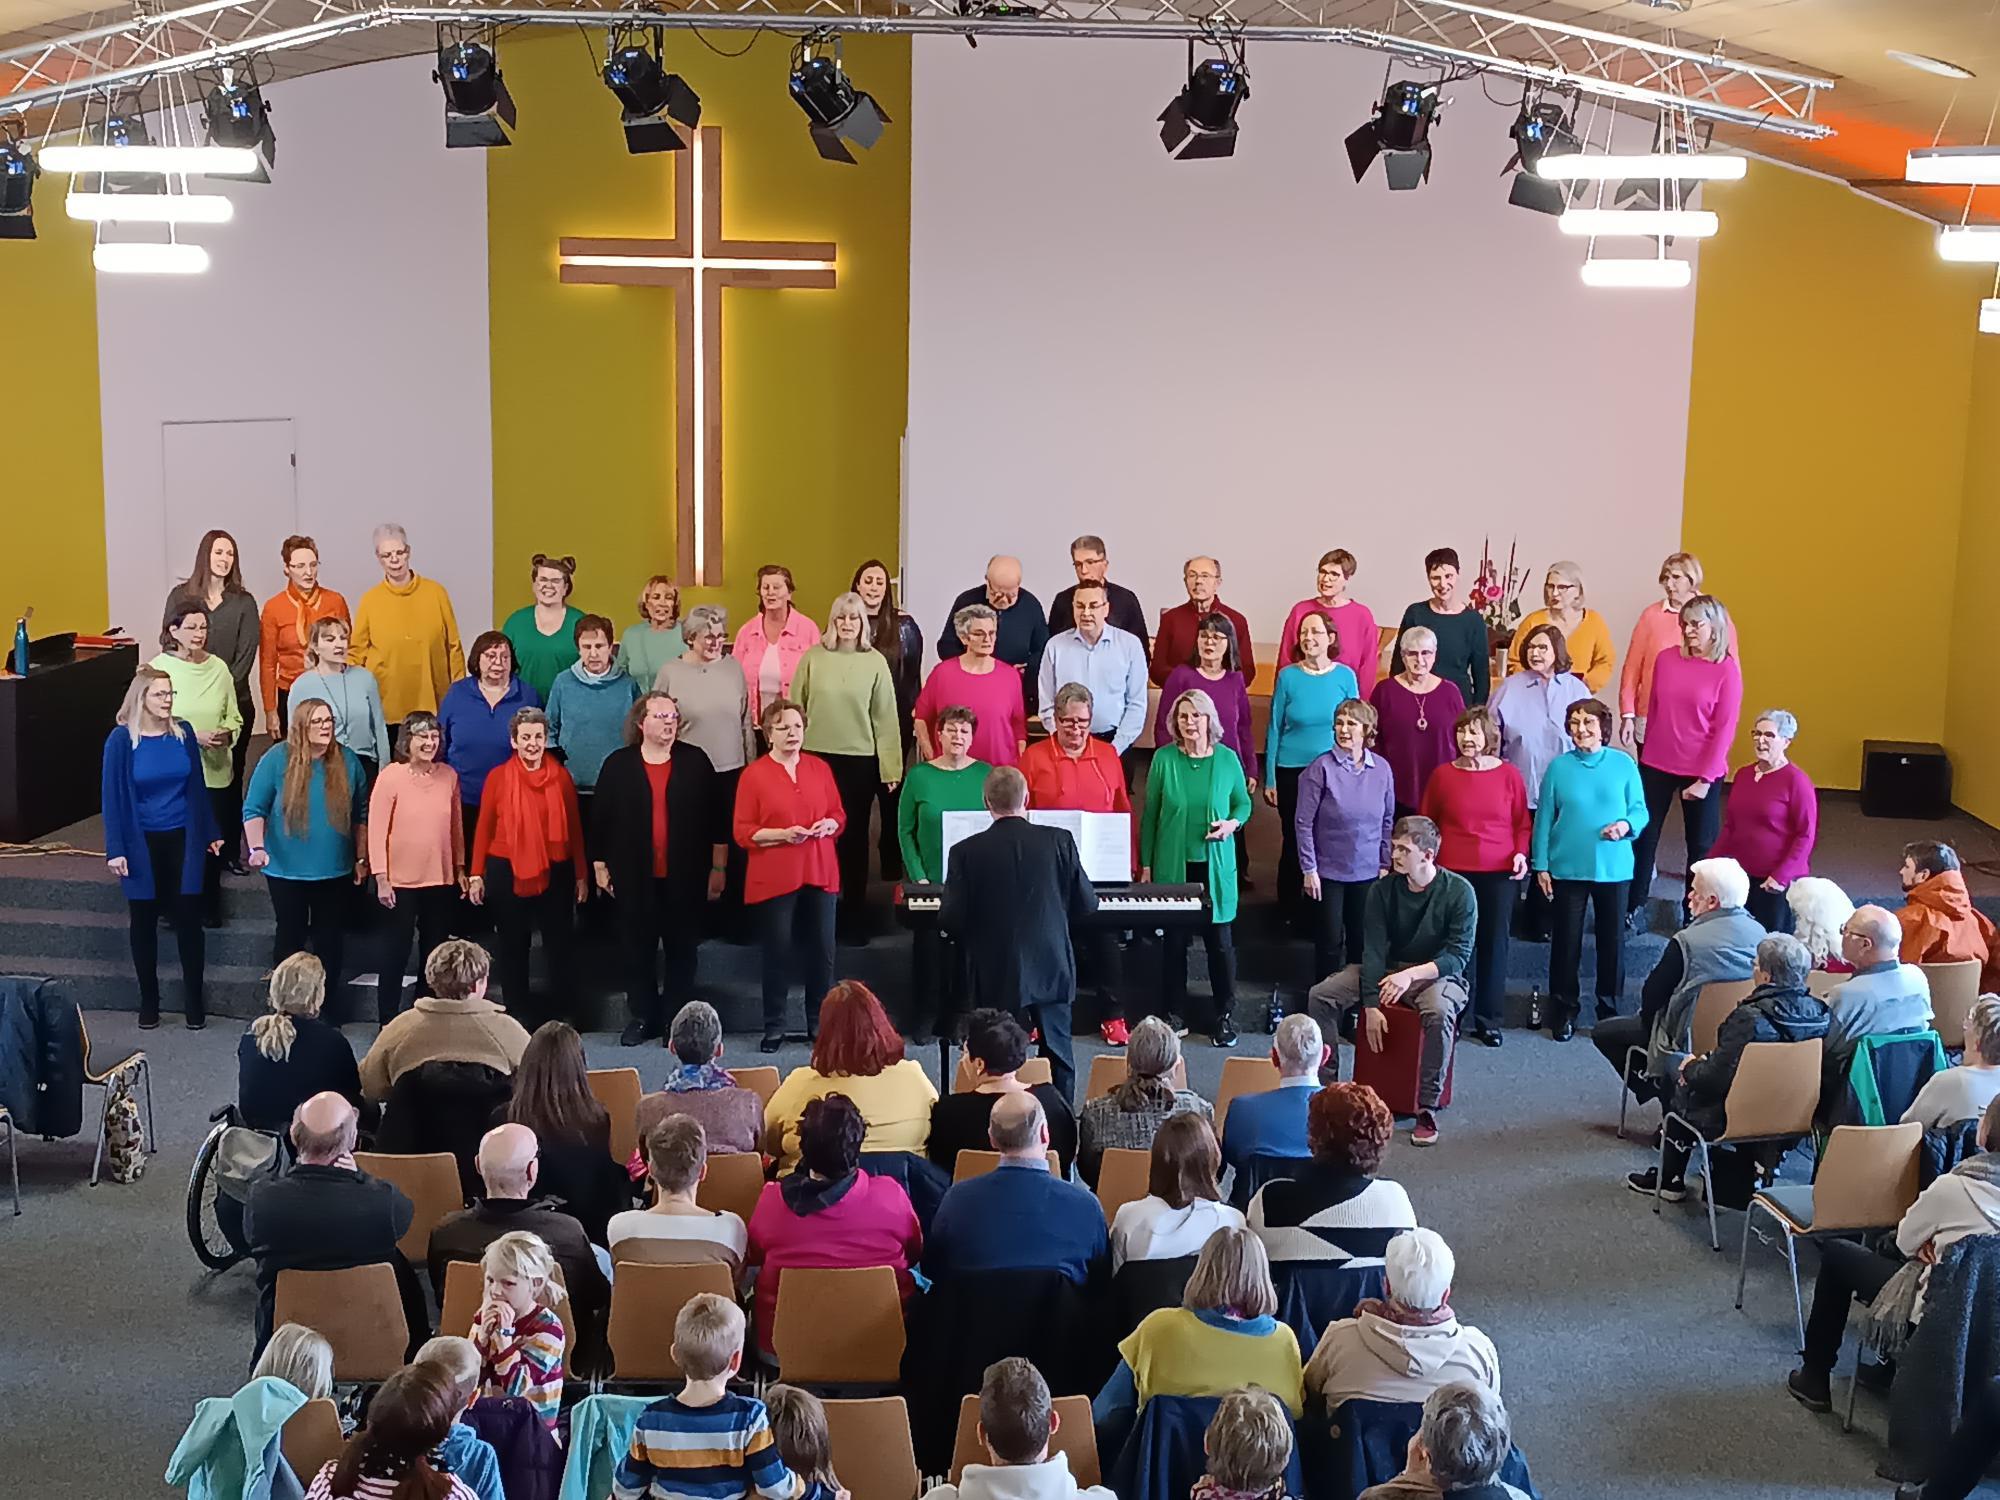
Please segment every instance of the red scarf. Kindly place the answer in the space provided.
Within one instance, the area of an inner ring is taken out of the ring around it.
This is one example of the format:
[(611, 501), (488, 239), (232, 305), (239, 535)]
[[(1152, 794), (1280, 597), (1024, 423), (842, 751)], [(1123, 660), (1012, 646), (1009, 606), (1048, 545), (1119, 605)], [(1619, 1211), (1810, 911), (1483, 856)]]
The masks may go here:
[(1399, 1326), (1412, 1327), (1436, 1326), (1455, 1318), (1448, 1293), (1436, 1308), (1427, 1310), (1413, 1308), (1390, 1299), (1366, 1298), (1356, 1304), (1356, 1313), (1371, 1313)]
[(549, 849), (553, 844), (565, 844), (573, 855), (580, 849), (579, 834), (570, 816), (570, 781), (555, 762), (545, 757), (538, 769), (527, 770), (516, 755), (490, 773), (481, 797), (495, 807), (494, 843), (506, 849), (517, 895), (536, 896), (547, 888), (550, 868)]

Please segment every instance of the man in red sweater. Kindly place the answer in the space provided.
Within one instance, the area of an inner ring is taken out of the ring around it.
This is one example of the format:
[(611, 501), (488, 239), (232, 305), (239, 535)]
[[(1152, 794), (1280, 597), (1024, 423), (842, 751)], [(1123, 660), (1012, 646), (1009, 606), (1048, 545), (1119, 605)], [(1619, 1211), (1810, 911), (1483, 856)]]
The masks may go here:
[(1237, 611), (1219, 601), (1218, 592), (1222, 571), (1218, 560), (1211, 557), (1191, 557), (1183, 571), (1189, 601), (1162, 612), (1151, 659), (1150, 674), (1153, 685), (1163, 687), (1173, 668), (1194, 661), (1195, 637), (1202, 619), (1212, 612), (1220, 612), (1235, 627), (1241, 658), (1240, 669), (1247, 683), (1254, 682), (1256, 666), (1248, 621)]

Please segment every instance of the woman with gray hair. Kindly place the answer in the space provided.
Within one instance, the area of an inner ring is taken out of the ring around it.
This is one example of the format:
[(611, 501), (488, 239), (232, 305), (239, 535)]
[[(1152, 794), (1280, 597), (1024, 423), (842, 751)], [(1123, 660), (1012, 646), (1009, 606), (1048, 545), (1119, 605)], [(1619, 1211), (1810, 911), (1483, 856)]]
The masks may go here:
[(732, 931), (740, 924), (746, 855), (735, 843), (729, 827), (740, 771), (757, 752), (747, 681), (737, 660), (728, 654), (728, 613), (718, 605), (698, 605), (685, 612), (680, 628), (688, 649), (683, 655), (663, 665), (651, 685), (673, 697), (680, 714), (677, 741), (698, 747), (706, 754), (715, 772), (709, 841), (728, 846), (723, 894), (715, 911), (718, 926)]
[[(1208, 897), (1209, 919), (1202, 929), (1211, 989), (1207, 1029), (1217, 1047), (1233, 1047), (1237, 1036), (1233, 1021), (1235, 965), (1232, 931), (1238, 900), (1238, 872), (1234, 834), (1252, 813), (1242, 760), (1221, 741), (1221, 724), (1213, 701), (1204, 690), (1184, 691), (1172, 706), (1173, 744), (1156, 749), (1148, 774), (1139, 834), (1141, 881), (1204, 886)], [(1186, 957), (1190, 935), (1185, 925), (1170, 926), (1162, 944), (1162, 1004), (1168, 1016), (1180, 1016), (1188, 1003)]]
[(436, 712), (450, 686), (465, 674), (467, 665), (450, 596), (442, 584), (414, 572), (410, 545), (403, 527), (389, 522), (374, 529), (373, 548), (384, 578), (361, 596), (354, 611), (349, 660), (376, 678), (388, 732), (392, 742), (403, 719), (417, 710)]
[(1803, 876), (1791, 882), (1784, 895), (1792, 920), (1790, 931), (1806, 946), (1815, 968), (1842, 974), (1850, 969), (1842, 954), (1842, 937), (1846, 924), (1855, 914), (1856, 906), (1838, 884), (1824, 877)]
[(740, 1085), (722, 1063), (725, 1035), (715, 1007), (698, 1000), (685, 1003), (674, 1015), (665, 1042), (676, 1058), (659, 1091), (641, 1097), (637, 1115), (638, 1132), (643, 1142), (668, 1115), (687, 1115), (702, 1126), (708, 1155), (749, 1153), (758, 1150), (763, 1132), (763, 1101), (756, 1092)]
[(1213, 1110), (1206, 1100), (1186, 1088), (1180, 1043), (1172, 1025), (1150, 1015), (1132, 1027), (1126, 1050), (1126, 1076), (1112, 1092), (1086, 1102), (1078, 1118), (1077, 1168), (1083, 1179), (1094, 1187), (1106, 1148), (1150, 1150), (1157, 1130), (1170, 1117), (1181, 1112), (1195, 1112), (1212, 1123)]
[(1795, 715), (1776, 707), (1757, 716), (1751, 734), (1752, 762), (1737, 772), (1731, 783), (1719, 833), (1708, 856), (1735, 858), (1750, 876), (1753, 885), (1745, 910), (1770, 932), (1793, 931), (1793, 910), (1786, 898), (1787, 887), (1808, 872), (1817, 833), (1817, 791), (1803, 770), (1788, 760), (1788, 750), (1799, 729)]
[(914, 731), (922, 760), (936, 758), (938, 718), (944, 709), (956, 706), (973, 709), (979, 723), (970, 751), (972, 757), (994, 767), (1015, 766), (1026, 748), (1027, 723), (1021, 673), (996, 659), (999, 615), (990, 605), (975, 603), (960, 607), (952, 617), (952, 630), (964, 648), (963, 653), (941, 660), (928, 677), (914, 707)]
[(1457, 684), (1435, 673), (1439, 639), (1430, 627), (1418, 626), (1403, 631), (1397, 649), (1402, 666), (1396, 673), (1380, 680), (1368, 697), (1378, 716), (1376, 750), (1392, 769), (1398, 818), (1415, 814), (1432, 770), (1452, 759), (1455, 752), (1454, 726), (1467, 707)]

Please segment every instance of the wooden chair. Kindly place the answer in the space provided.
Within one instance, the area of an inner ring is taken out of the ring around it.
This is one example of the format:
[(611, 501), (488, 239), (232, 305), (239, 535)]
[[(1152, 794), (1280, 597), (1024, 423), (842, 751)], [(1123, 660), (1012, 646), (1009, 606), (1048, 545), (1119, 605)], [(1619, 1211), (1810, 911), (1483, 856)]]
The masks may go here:
[(772, 1344), (783, 1380), (794, 1383), (896, 1385), (906, 1342), (901, 1300), (895, 1270), (885, 1266), (858, 1268), (794, 1267), (783, 1269), (772, 1324)]
[[(1110, 1094), (1124, 1081), (1128, 1063), (1123, 1052), (1101, 1053), (1093, 1057), (1086, 1085), (1086, 1102)], [(1172, 1075), (1173, 1086), (1177, 1089), (1186, 1089), (1185, 1058), (1177, 1062)]]
[(136, 1050), (100, 1069), (93, 1065), (91, 1040), (80, 1004), (76, 1011), (83, 1052), (82, 1067), (84, 1084), (102, 1089), (96, 1147), (89, 1183), (93, 1187), (98, 1184), (107, 1135), (112, 1083), (122, 1076), (130, 1074), (134, 1088), (143, 1090), (145, 1112), (145, 1149), (148, 1155), (158, 1151), (150, 1079), (150, 1063), (144, 1050)]
[(411, 1265), (422, 1267), (428, 1257), (431, 1235), (441, 1220), (466, 1207), (456, 1156), (448, 1152), (414, 1155), (354, 1152), (355, 1166), (364, 1173), (391, 1183), (409, 1197), (415, 1209), (410, 1226), (397, 1245)]
[(1745, 1047), (1725, 1102), (1725, 1131), (1711, 1143), (1682, 1116), (1670, 1110), (1665, 1117), (1655, 1180), (1654, 1214), (1661, 1213), (1660, 1185), (1664, 1179), (1666, 1128), (1677, 1123), (1693, 1138), (1701, 1161), (1711, 1249), (1719, 1251), (1710, 1155), (1711, 1145), (1737, 1145), (1810, 1136), (1820, 1094), (1823, 1045), (1821, 1038), (1789, 1043), (1750, 1043)]
[(1927, 963), (1919, 965), (1929, 984), (1933, 1014), (1933, 1026), (1948, 1051), (1958, 1052), (1964, 1048), (1966, 1022), (1979, 997), (1981, 966), (1975, 959), (1942, 963)]
[(867, 1399), (835, 1399), (824, 1402), (834, 1470), (854, 1500), (914, 1500), (922, 1483), (915, 1457), (907, 1404), (901, 1395)]
[(320, 1398), (309, 1401), (289, 1418), (280, 1431), (281, 1453), (304, 1489), (310, 1488), (321, 1467), (340, 1458), (345, 1442), (336, 1404), (330, 1399)]
[[(1052, 1082), (1052, 1069), (1050, 1059), (1040, 1056), (1033, 1056), (1026, 1060), (1016, 1074), (1019, 1081), (1031, 1087)], [(970, 1069), (970, 1054), (962, 1053), (953, 1079), (952, 1093), (971, 1092), (975, 1086)]]
[(734, 1293), (729, 1267), (717, 1262), (682, 1264), (646, 1264), (620, 1260), (613, 1283), (607, 1336), (613, 1357), (611, 1379), (635, 1381), (668, 1381), (682, 1377), (672, 1351), (674, 1324), (681, 1309), (695, 1296), (709, 1291), (730, 1299)]
[(1108, 1224), (1114, 1222), (1118, 1209), (1126, 1203), (1147, 1197), (1149, 1189), (1151, 1151), (1128, 1148), (1106, 1148), (1103, 1153), (1099, 1168), (1096, 1193)]
[(1852, 976), (1844, 973), (1835, 973), (1819, 969), (1815, 969), (1809, 972), (1807, 980), (1807, 989), (1810, 994), (1825, 1001), (1829, 1001), (1834, 992)]
[[(478, 1261), (454, 1261), (447, 1264), (444, 1289), (437, 1329), (439, 1334), (468, 1337), (483, 1298), (483, 1274)], [(555, 1306), (565, 1331), (565, 1376), (577, 1354), (577, 1330), (573, 1307), (566, 1294)], [(559, 1263), (552, 1279), (566, 1287)]]
[[(1101, 1467), (1091, 1416), (1090, 1397), (1079, 1395), (1055, 1397), (1053, 1404), (1058, 1420), (1050, 1441), (1050, 1454), (1063, 1453), (1067, 1458), (1071, 1474), (1080, 1489), (1101, 1484)], [(978, 1436), (978, 1395), (962, 1397), (950, 1470), (950, 1483), (958, 1484), (968, 1463), (986, 1464), (989, 1460)]]
[[(1001, 1152), (988, 1150), (961, 1149), (955, 1156), (953, 1179), (954, 1184), (984, 1175), (996, 1169), (1001, 1159)], [(1046, 1154), (1050, 1172), (1059, 1176), (1061, 1172), (1058, 1154), (1051, 1148)]]
[(605, 1107), (610, 1117), (609, 1149), (611, 1157), (621, 1168), (626, 1166), (639, 1146), (637, 1116), (643, 1090), (637, 1068), (593, 1069), (588, 1072), (588, 1084), (593, 1095)]
[(410, 1335), (394, 1268), (380, 1263), (332, 1271), (281, 1270), (274, 1293), (273, 1327), (294, 1322), (317, 1332), (333, 1346), (334, 1380), (344, 1383), (381, 1382), (403, 1366)]
[(1792, 1284), (1800, 1345), (1804, 1345), (1805, 1331), (1796, 1257), (1797, 1238), (1855, 1234), (1895, 1226), (1916, 1199), (1923, 1128), (1919, 1122), (1872, 1127), (1845, 1125), (1833, 1129), (1813, 1183), (1807, 1184), (1774, 1184), (1756, 1191), (1746, 1208), (1735, 1307), (1743, 1309), (1751, 1222), (1760, 1208), (1768, 1214), (1782, 1233)]
[(757, 1093), (767, 1109), (781, 1082), (778, 1068), (773, 1066), (761, 1065), (748, 1067), (735, 1067), (728, 1070), (738, 1085)]
[(1226, 1128), (1228, 1110), (1234, 1099), (1242, 1095), (1272, 1091), (1278, 1087), (1280, 1075), (1277, 1066), (1267, 1057), (1231, 1057), (1224, 1060), (1214, 1105), (1214, 1116), (1218, 1137)]
[(1692, 1022), (1690, 1052), (1699, 1057), (1715, 1049), (1720, 1027), (1728, 1016), (1751, 992), (1754, 987), (1750, 980), (1712, 981), (1704, 984), (1696, 1000)]
[(713, 1210), (726, 1210), (736, 1213), (747, 1225), (754, 1213), (766, 1180), (762, 1157), (756, 1153), (727, 1153), (706, 1157), (706, 1174), (697, 1186), (696, 1201), (699, 1206)]

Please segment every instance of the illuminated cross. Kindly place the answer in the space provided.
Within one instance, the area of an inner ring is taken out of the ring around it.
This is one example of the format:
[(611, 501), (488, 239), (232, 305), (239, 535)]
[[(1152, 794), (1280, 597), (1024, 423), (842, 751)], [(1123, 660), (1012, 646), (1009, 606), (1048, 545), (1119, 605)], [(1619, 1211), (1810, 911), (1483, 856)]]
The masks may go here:
[(559, 243), (559, 278), (565, 284), (671, 287), (674, 294), (677, 399), (675, 500), (677, 576), (706, 586), (722, 582), (722, 290), (728, 287), (834, 289), (836, 244), (729, 240), (722, 237), (722, 131), (715, 126), (694, 131), (690, 161), (674, 169), (674, 231), (672, 239), (562, 238)]

